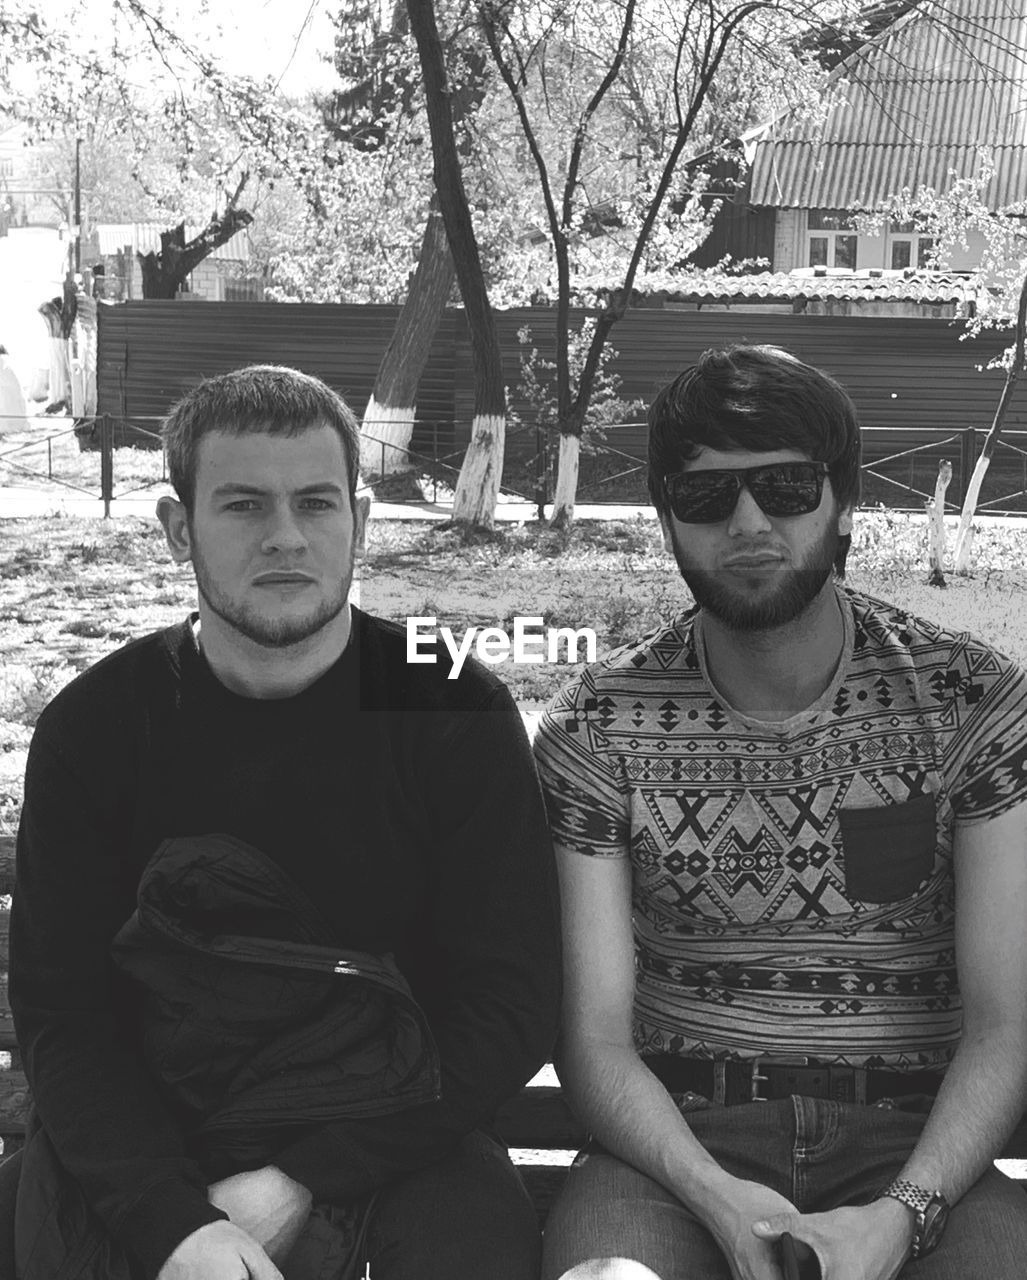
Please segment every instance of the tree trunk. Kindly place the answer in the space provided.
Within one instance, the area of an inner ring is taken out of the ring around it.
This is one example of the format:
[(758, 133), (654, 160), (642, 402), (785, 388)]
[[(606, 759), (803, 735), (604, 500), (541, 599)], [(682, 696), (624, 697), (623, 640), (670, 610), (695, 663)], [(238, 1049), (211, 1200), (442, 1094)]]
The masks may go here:
[(66, 332), (61, 298), (56, 297), (41, 304), (38, 309), (46, 324), (49, 332), (48, 352), (49, 356), (49, 384), (48, 407), (61, 405), (71, 410), (70, 323)]
[(965, 572), (969, 567), (973, 533), (973, 518), (990, 461), (999, 440), (1004, 420), (1018, 380), (1025, 367), (1025, 345), (1027, 341), (1027, 275), (1024, 276), (1019, 296), (1013, 353), (997, 408), (967, 489), (956, 538), (953, 567), (955, 572)]
[(976, 463), (967, 490), (956, 536), (953, 563), (953, 572), (967, 572), (970, 563), (973, 539), (973, 518), (980, 496), (980, 492), (990, 464), (990, 455), (983, 450)]
[(247, 211), (229, 207), (223, 215), (214, 215), (209, 224), (187, 244), (184, 223), (161, 233), (161, 248), (159, 252), (137, 253), (141, 269), (144, 299), (174, 299), (185, 285), (191, 272), (220, 246), (226, 243), (241, 229), (253, 222), (253, 216)]
[(929, 577), (929, 585), (946, 588), (944, 569), (946, 542), (944, 518), (944, 496), (952, 474), (951, 462), (942, 460), (939, 465), (939, 470), (933, 499), (928, 499), (925, 504), (928, 519)]
[(365, 477), (378, 478), (414, 470), (409, 450), (414, 425), (417, 389), (436, 331), (454, 283), (455, 270), (437, 200), (433, 196), (415, 272), (390, 341), (381, 361), (363, 420), (361, 463)]
[(579, 472), (581, 436), (561, 432), (558, 460), (557, 475), (552, 515), (549, 522), (551, 527), (561, 529), (569, 529), (573, 521)]
[(505, 449), (505, 391), (499, 343), (461, 171), (454, 130), (443, 52), (431, 0), (407, 0), (407, 9), (421, 64), (434, 161), (434, 178), (470, 331), (474, 378), (474, 417), (471, 441), (460, 473), (454, 505), (454, 521), (491, 529)]
[(479, 528), (492, 528), (501, 478), (504, 449), (505, 414), (491, 415), (476, 412), (472, 423), (471, 440), (458, 479), (453, 508), (453, 522)]

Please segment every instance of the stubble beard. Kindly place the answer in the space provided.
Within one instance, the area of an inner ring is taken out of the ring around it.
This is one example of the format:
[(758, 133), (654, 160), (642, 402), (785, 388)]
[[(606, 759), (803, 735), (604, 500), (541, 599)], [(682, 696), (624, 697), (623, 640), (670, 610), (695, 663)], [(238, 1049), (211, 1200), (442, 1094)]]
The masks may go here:
[(283, 649), (300, 644), (316, 635), (336, 619), (346, 607), (352, 580), (352, 567), (339, 583), (337, 590), (304, 615), (290, 618), (270, 618), (230, 597), (216, 585), (202, 557), (194, 547), (192, 561), (199, 595), (211, 612), (237, 633), (254, 643), (268, 649)]
[(793, 622), (805, 612), (817, 597), (832, 574), (839, 538), (837, 530), (830, 526), (798, 565), (773, 571), (773, 588), (747, 598), (745, 593), (730, 581), (731, 575), (723, 571), (700, 569), (688, 563), (679, 544), (676, 528), (672, 533), (672, 545), (679, 571), (698, 605), (731, 630), (749, 633), (769, 631)]

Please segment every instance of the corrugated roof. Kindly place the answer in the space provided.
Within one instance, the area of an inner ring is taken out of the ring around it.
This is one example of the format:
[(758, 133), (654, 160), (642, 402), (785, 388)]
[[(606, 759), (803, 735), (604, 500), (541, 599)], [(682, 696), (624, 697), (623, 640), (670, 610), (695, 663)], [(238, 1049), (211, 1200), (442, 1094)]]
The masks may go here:
[[(688, 301), (742, 300), (785, 301), (802, 298), (812, 301), (842, 300), (871, 302), (886, 301), (910, 301), (931, 304), (956, 302), (961, 304), (978, 299), (977, 288), (965, 274), (904, 270), (849, 270), (838, 268), (809, 267), (786, 272), (761, 272), (743, 275), (712, 271), (649, 274), (637, 284), (635, 292), (640, 298)], [(620, 289), (620, 281), (597, 276), (578, 281), (580, 297), (593, 297)]]
[(908, 14), (840, 66), (831, 78), (831, 88), (840, 97), (821, 123), (787, 115), (767, 125), (755, 144), (751, 202), (755, 205), (807, 208), (871, 208), (904, 189), (927, 185), (943, 190), (951, 184), (950, 169), (965, 178), (981, 171), (982, 148), (990, 154), (996, 169), (985, 194), (989, 208), (998, 209), (1027, 198), (1027, 14), (1019, 0), (937, 0)]
[[(112, 256), (127, 247), (134, 253), (159, 252), (161, 232), (168, 230), (167, 225), (152, 223), (101, 223), (96, 226), (101, 256)], [(249, 238), (244, 228), (235, 233), (227, 243), (215, 249), (210, 256), (215, 259), (236, 262), (249, 260), (250, 252)], [(201, 227), (186, 225), (185, 232), (187, 242), (201, 232)]]
[(801, 298), (813, 301), (841, 300), (870, 302), (887, 301), (912, 301), (931, 304), (954, 302), (963, 303), (976, 297), (976, 292), (962, 276), (933, 273), (875, 272), (809, 268), (787, 273), (768, 272), (742, 276), (717, 273), (705, 274), (700, 282), (692, 283), (682, 280), (676, 290), (661, 291), (669, 298), (717, 300), (747, 299), (758, 300), (793, 300)]

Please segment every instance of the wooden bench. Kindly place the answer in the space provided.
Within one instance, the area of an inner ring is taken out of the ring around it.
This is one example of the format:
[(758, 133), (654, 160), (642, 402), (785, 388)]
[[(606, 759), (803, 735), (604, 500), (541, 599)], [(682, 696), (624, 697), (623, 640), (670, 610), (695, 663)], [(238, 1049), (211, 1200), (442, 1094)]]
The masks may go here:
[[(542, 1070), (528, 1086), (498, 1112), (495, 1131), (512, 1152), (543, 1221), (576, 1150), (583, 1144), (586, 1135), (565, 1102), (552, 1066)], [(9, 907), (0, 906), (0, 1070), (0, 1135), (6, 1155), (22, 1146), (29, 1101), (29, 1092), (19, 1058), (7, 996), (7, 953), (9, 933)], [(1022, 1124), (996, 1165), (1027, 1188), (1027, 1124)], [(0, 835), (0, 895), (12, 895), (14, 887), (14, 837)]]

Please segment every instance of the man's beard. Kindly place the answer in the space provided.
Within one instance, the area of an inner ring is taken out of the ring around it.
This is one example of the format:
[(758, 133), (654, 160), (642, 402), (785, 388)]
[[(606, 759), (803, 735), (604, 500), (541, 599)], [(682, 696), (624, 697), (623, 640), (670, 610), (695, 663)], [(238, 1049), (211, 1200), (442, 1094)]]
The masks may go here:
[(334, 620), (346, 606), (352, 579), (352, 570), (338, 583), (338, 589), (303, 616), (288, 618), (269, 618), (233, 599), (220, 590), (208, 571), (202, 555), (198, 554), (194, 546), (192, 561), (199, 594), (212, 613), (241, 635), (264, 648), (283, 649), (300, 643), (315, 635)]
[(839, 537), (836, 529), (830, 525), (800, 563), (793, 567), (765, 571), (759, 575), (765, 583), (770, 578), (770, 585), (757, 593), (747, 593), (731, 580), (736, 576), (728, 571), (699, 569), (687, 563), (678, 541), (677, 530), (672, 530), (672, 544), (679, 571), (698, 605), (730, 629), (742, 632), (768, 631), (792, 622), (802, 614), (816, 598), (832, 573)]

